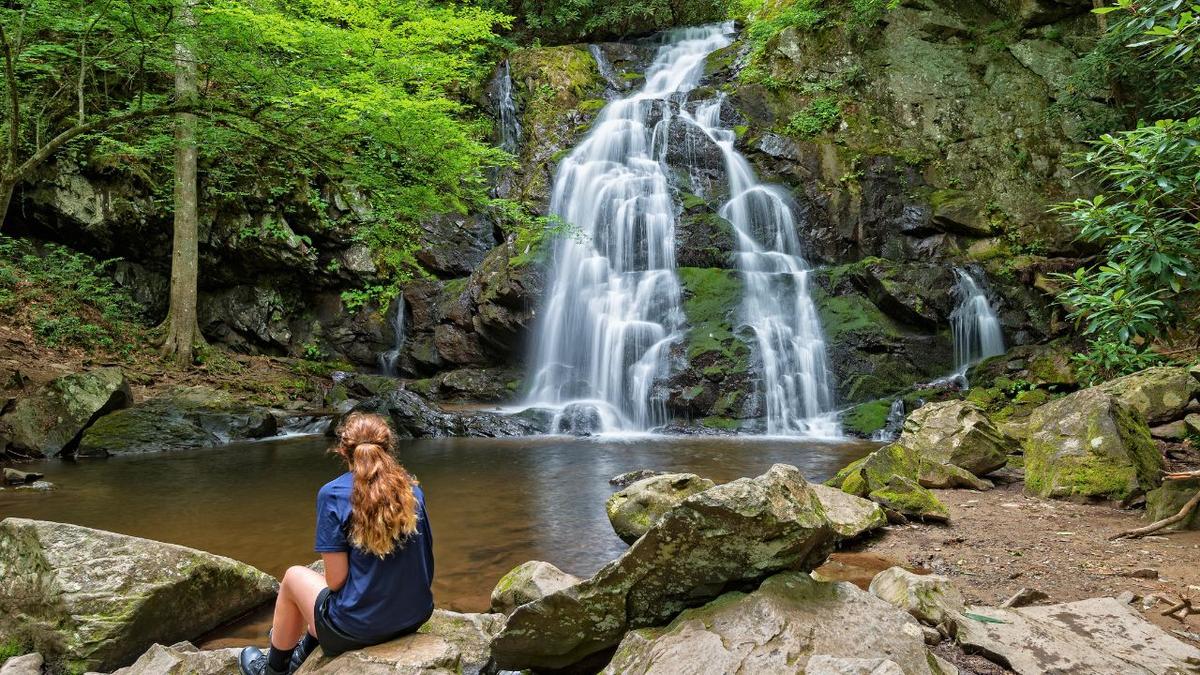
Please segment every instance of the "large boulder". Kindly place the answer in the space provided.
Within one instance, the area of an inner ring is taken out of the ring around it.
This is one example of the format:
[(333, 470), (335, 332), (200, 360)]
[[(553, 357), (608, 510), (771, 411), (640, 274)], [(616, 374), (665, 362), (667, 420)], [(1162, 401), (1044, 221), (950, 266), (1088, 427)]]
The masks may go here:
[(907, 612), (919, 621), (931, 625), (936, 625), (955, 618), (963, 612), (965, 604), (961, 594), (946, 577), (938, 575), (918, 575), (899, 567), (892, 567), (876, 575), (872, 580), (869, 587), (870, 593)]
[(246, 564), (189, 548), (73, 525), (15, 518), (0, 520), (0, 639), (34, 646), (52, 662), (61, 662), (69, 671), (107, 670), (132, 661), (155, 642), (170, 644), (195, 637), (271, 600), (277, 591), (276, 580)]
[(296, 675), (476, 675), (492, 671), (492, 661), (489, 646), (490, 639), (504, 626), (504, 616), (500, 614), (463, 614), (439, 609), (416, 633), (379, 645), (344, 653), (332, 659), (325, 658), (320, 650), (315, 651), (298, 671)]
[(731, 592), (700, 608), (685, 611), (666, 627), (635, 630), (625, 636), (605, 673), (728, 673), (787, 674), (810, 671), (807, 667), (820, 657), (839, 659), (880, 659), (892, 662), (896, 670), (878, 669), (839, 671), (846, 672), (924, 674), (943, 673), (926, 650), (919, 625), (911, 617), (849, 583), (817, 582), (804, 573), (787, 572), (771, 577), (752, 593)]
[(201, 650), (186, 641), (170, 646), (155, 644), (143, 654), (130, 666), (115, 671), (110, 675), (241, 675), (238, 660), (240, 649), (232, 648), (213, 650)]
[(277, 431), (277, 420), (267, 409), (238, 402), (228, 393), (201, 386), (177, 387), (155, 398), (102, 417), (84, 432), (75, 454), (80, 457), (98, 457), (216, 446), (239, 440), (258, 438), (274, 435)]
[(888, 524), (884, 510), (876, 503), (847, 493), (841, 490), (819, 484), (810, 484), (811, 489), (816, 493), (835, 532), (843, 539), (854, 539)]
[(18, 399), (12, 410), (0, 419), (9, 429), (9, 448), (22, 454), (38, 457), (56, 455), (73, 447), (83, 430), (103, 415), (130, 405), (133, 399), (129, 385), (122, 370), (116, 367), (104, 367), (60, 377), (49, 382), (29, 396)]
[(582, 579), (566, 573), (550, 563), (541, 561), (527, 561), (505, 574), (496, 585), (491, 594), (491, 612), (509, 614), (518, 607), (579, 583)]
[(751, 583), (782, 570), (810, 570), (824, 561), (836, 538), (817, 496), (796, 467), (776, 465), (757, 479), (743, 478), (693, 495), (665, 515), (623, 554), (586, 581), (517, 608), (491, 646), (499, 667), (508, 668), (562, 668), (582, 663), (616, 645), (628, 630), (663, 624), (683, 610), (711, 599), (730, 588)]
[(688, 497), (713, 487), (715, 482), (690, 473), (670, 473), (643, 479), (611, 495), (605, 505), (606, 512), (616, 534), (627, 543), (631, 543), (640, 537), (664, 515)]
[(1094, 387), (1080, 391), (1037, 408), (1031, 413), (1028, 422), (1029, 434), (1024, 442), (1027, 491), (1044, 497), (1067, 498), (1097, 498), (1122, 501), (1156, 487), (1163, 464), (1162, 457), (1152, 440), (1146, 423), (1141, 415), (1102, 388)]
[(1200, 382), (1193, 378), (1186, 368), (1162, 366), (1148, 369), (1104, 383), (1099, 387), (1145, 418), (1148, 424), (1160, 424), (1184, 417), (1191, 401), (1200, 396)]
[(1195, 672), (1200, 659), (1200, 650), (1182, 642), (1148, 621), (1132, 606), (1113, 598), (1093, 598), (1069, 603), (1008, 609), (984, 607), (968, 607), (968, 613), (958, 620), (957, 640), (966, 650), (981, 653), (1023, 675), (1047, 673), (1121, 673), (1125, 675), (1170, 675)]
[[(827, 485), (837, 488), (851, 495), (865, 498), (880, 504), (886, 509), (905, 516), (938, 521), (948, 520), (950, 511), (920, 481), (921, 475), (934, 475), (932, 469), (913, 451), (898, 443), (894, 443), (877, 450), (845, 467), (829, 480)], [(949, 474), (937, 473), (938, 478)]]
[(978, 406), (968, 401), (956, 400), (927, 404), (912, 412), (905, 421), (899, 443), (917, 453), (924, 459), (937, 464), (951, 464), (966, 470), (977, 476), (983, 476), (1004, 466), (1008, 455), (1018, 449), (1017, 442), (997, 428)]

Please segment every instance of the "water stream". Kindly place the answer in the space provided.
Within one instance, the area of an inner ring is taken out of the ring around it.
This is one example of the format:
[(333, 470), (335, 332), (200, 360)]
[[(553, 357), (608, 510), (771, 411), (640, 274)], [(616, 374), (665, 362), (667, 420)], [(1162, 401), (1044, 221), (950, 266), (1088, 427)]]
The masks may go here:
[(393, 304), (395, 313), (388, 319), (394, 331), (393, 347), (377, 355), (380, 371), (385, 375), (395, 377), (399, 375), (398, 364), (406, 338), (405, 331), (405, 316), (406, 304), (402, 295), (398, 295)]
[(965, 379), (966, 372), (969, 367), (985, 358), (1004, 353), (1005, 347), (1003, 334), (997, 314), (982, 286), (968, 271), (962, 268), (955, 268), (957, 280), (954, 290), (958, 303), (951, 315), (955, 362), (957, 375)]
[(595, 420), (596, 431), (646, 431), (668, 422), (664, 398), (653, 386), (669, 373), (668, 348), (681, 338), (685, 322), (675, 258), (675, 206), (665, 159), (670, 99), (678, 101), (701, 80), (705, 56), (731, 42), (724, 26), (713, 26), (673, 31), (647, 71), (645, 86), (628, 96), (611, 102), (599, 114), (590, 133), (559, 165), (549, 208), (575, 231), (558, 242), (547, 296), (535, 336), (528, 404), (572, 411), (565, 419), (579, 420), (581, 407)]

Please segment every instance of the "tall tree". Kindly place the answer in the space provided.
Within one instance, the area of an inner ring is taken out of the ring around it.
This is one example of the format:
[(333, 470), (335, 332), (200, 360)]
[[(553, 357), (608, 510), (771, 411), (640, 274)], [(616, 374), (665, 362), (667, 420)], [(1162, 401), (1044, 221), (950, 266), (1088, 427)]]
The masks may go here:
[[(203, 340), (198, 328), (197, 315), (198, 293), (198, 227), (197, 116), (189, 111), (176, 113), (176, 130), (173, 244), (169, 306), (165, 322), (166, 334), (162, 348), (164, 356), (173, 357), (179, 368), (192, 365), (195, 345)], [(178, 103), (194, 101), (198, 98), (197, 65), (194, 53), (187, 41), (191, 36), (183, 33), (175, 45), (175, 96)], [(180, 22), (185, 29), (195, 29), (194, 0), (182, 0), (180, 4)]]

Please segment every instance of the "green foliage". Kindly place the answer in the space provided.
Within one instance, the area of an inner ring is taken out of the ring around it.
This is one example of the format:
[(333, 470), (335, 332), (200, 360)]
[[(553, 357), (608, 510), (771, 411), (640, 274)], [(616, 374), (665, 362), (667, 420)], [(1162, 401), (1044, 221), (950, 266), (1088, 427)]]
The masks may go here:
[(537, 33), (560, 43), (584, 38), (619, 37), (644, 34), (673, 27), (708, 23), (721, 20), (728, 12), (727, 0), (701, 0), (681, 3), (668, 0), (522, 0), (519, 4), (521, 16), (527, 25)]
[(145, 328), (139, 324), (138, 316), (142, 309), (123, 289), (117, 288), (108, 272), (116, 260), (100, 261), (55, 244), (45, 244), (40, 250), (27, 240), (9, 238), (0, 234), (0, 311), (30, 326), (42, 344), (53, 347), (78, 347), (92, 352), (98, 348), (130, 351)]
[(531, 264), (538, 264), (544, 261), (551, 243), (561, 237), (572, 237), (578, 239), (585, 236), (579, 229), (554, 215), (544, 216), (534, 216), (522, 205), (516, 201), (504, 199), (494, 199), (490, 204), (492, 214), (503, 231), (511, 236), (516, 254), (509, 259), (509, 266), (516, 268)]
[(1164, 359), (1151, 351), (1141, 350), (1126, 342), (1115, 340), (1108, 336), (1103, 336), (1089, 342), (1089, 352), (1072, 355), (1072, 362), (1082, 384), (1093, 385), (1106, 380), (1140, 371), (1162, 363)]
[(799, 138), (810, 138), (821, 133), (832, 130), (840, 122), (842, 111), (837, 98), (827, 96), (814, 99), (806, 108), (794, 114), (790, 119), (785, 129), (786, 133)]

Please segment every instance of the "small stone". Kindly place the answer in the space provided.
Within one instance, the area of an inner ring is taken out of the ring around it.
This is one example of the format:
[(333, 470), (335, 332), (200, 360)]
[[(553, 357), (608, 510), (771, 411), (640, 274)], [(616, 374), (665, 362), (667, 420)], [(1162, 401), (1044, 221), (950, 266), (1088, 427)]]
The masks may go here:
[(1046, 593), (1036, 589), (1027, 588), (1023, 588), (1003, 602), (1000, 606), (1002, 608), (1010, 608), (1023, 607), (1041, 601), (1049, 599), (1049, 597)]
[(1117, 600), (1123, 604), (1132, 604), (1138, 600), (1138, 596), (1132, 592), (1127, 590), (1122, 592), (1116, 596)]
[(924, 640), (926, 644), (931, 646), (939, 644), (943, 639), (942, 633), (935, 628), (927, 626), (921, 626), (921, 629), (924, 636)]
[(43, 478), (44, 474), (33, 472), (26, 472), (11, 468), (4, 468), (4, 482), (13, 485), (28, 484)]
[(1127, 572), (1125, 576), (1133, 578), (1148, 579), (1154, 580), (1159, 578), (1159, 571), (1152, 568), (1140, 568)]
[(1160, 601), (1160, 597), (1156, 594), (1151, 593), (1144, 597), (1141, 602), (1141, 606), (1144, 611), (1147, 611), (1154, 608)]
[(608, 484), (619, 487), (626, 487), (638, 481), (655, 476), (661, 475), (666, 472), (647, 469), (640, 469), (620, 474), (609, 479)]

